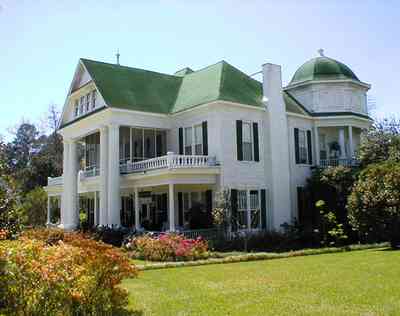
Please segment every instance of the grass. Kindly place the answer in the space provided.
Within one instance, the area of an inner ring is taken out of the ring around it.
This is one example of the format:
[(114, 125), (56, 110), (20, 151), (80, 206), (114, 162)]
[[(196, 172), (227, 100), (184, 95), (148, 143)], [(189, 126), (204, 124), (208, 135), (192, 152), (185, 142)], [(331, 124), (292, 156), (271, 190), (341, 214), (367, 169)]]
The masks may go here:
[(123, 284), (130, 292), (130, 306), (144, 315), (369, 315), (400, 315), (400, 252), (383, 249), (368, 250), (260, 261), (157, 270), (142, 271), (138, 279), (126, 280)]

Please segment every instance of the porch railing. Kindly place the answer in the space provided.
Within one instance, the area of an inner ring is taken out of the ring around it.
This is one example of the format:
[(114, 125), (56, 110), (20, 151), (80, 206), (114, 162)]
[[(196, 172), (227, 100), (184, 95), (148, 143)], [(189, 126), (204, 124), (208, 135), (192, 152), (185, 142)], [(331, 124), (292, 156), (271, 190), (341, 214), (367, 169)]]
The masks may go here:
[(347, 167), (354, 167), (359, 165), (359, 161), (357, 159), (353, 158), (339, 158), (337, 159), (321, 159), (320, 162), (319, 167), (323, 168), (332, 167), (342, 166)]
[(189, 230), (185, 230), (179, 233), (183, 235), (187, 238), (194, 239), (201, 237), (204, 239), (209, 240), (215, 240), (219, 237), (221, 232), (218, 229), (214, 228), (211, 228), (207, 229)]
[(48, 186), (52, 186), (63, 185), (63, 176), (58, 176), (60, 177), (48, 177)]
[(129, 162), (125, 163), (120, 166), (120, 173), (131, 173), (144, 171), (149, 170), (168, 168), (168, 169), (185, 168), (203, 168), (217, 165), (216, 164), (216, 158), (212, 156), (198, 155), (181, 155), (169, 153), (167, 155), (137, 162)]
[(91, 167), (84, 170), (80, 170), (79, 174), (80, 180), (84, 180), (84, 179), (92, 177), (99, 176), (100, 172), (99, 168), (95, 167)]

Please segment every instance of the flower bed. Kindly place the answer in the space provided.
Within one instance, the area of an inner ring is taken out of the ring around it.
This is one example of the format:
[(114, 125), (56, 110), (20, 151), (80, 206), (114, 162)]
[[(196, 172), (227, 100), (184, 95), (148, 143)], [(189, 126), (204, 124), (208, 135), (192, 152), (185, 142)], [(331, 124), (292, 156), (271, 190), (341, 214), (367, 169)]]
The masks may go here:
[(133, 257), (153, 261), (189, 261), (201, 259), (205, 259), (209, 257), (208, 242), (200, 237), (196, 239), (189, 239), (177, 234), (163, 234), (156, 236), (146, 235), (132, 238), (123, 246)]
[(29, 231), (14, 242), (0, 241), (0, 315), (110, 315), (122, 309), (127, 303), (127, 293), (118, 286), (123, 278), (137, 276), (137, 270), (130, 262), (124, 253), (114, 247), (89, 239), (84, 234), (68, 233), (52, 230)]

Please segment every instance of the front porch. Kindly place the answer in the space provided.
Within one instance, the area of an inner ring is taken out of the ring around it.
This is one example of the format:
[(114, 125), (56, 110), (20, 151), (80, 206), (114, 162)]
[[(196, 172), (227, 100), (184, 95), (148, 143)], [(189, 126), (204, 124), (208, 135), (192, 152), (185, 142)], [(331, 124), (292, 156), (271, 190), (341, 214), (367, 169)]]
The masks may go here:
[(350, 125), (348, 126), (326, 126), (322, 125), (315, 127), (314, 132), (316, 161), (316, 165), (321, 168), (334, 167), (340, 166), (351, 167), (358, 166), (358, 161), (356, 158), (356, 152), (359, 146), (363, 128)]

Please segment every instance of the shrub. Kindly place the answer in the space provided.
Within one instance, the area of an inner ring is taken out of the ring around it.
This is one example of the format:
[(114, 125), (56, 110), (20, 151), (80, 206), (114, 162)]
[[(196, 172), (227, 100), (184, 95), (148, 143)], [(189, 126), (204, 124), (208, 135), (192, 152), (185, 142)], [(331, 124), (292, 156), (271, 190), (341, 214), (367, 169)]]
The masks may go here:
[(21, 204), (19, 212), (20, 212), (23, 221), (25, 225), (38, 226), (43, 226), (46, 224), (47, 216), (47, 194), (42, 187), (38, 187), (33, 190), (27, 193), (23, 199), (23, 203)]
[(121, 251), (103, 243), (87, 238), (84, 234), (70, 233), (48, 232), (42, 230), (38, 232), (31, 231), (12, 243), (0, 242), (0, 314), (11, 315), (111, 315), (122, 309), (127, 302), (127, 293), (118, 286), (123, 278), (137, 276), (137, 269), (130, 264), (129, 260)]
[(162, 234), (156, 237), (151, 235), (147, 235), (131, 238), (125, 245), (125, 249), (132, 251), (134, 256), (152, 261), (179, 261), (203, 259), (209, 257), (208, 247), (208, 243), (201, 238), (193, 239), (186, 239), (184, 236), (176, 234)]
[(133, 234), (134, 230), (128, 228), (120, 227), (119, 227), (96, 226), (88, 231), (94, 239), (98, 240), (111, 245), (118, 247), (122, 246), (123, 243), (125, 239), (129, 236)]

